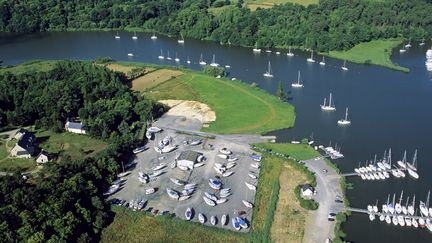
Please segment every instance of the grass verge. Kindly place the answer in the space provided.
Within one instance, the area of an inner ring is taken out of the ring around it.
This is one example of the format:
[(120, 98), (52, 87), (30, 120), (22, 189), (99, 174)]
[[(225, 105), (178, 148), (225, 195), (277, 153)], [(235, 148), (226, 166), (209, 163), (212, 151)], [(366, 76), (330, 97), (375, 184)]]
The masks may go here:
[(36, 167), (36, 163), (34, 159), (13, 158), (12, 158), (6, 158), (0, 161), (0, 171), (10, 172), (23, 171), (28, 171), (32, 170)]
[(260, 144), (256, 144), (255, 146), (277, 153), (279, 153), (287, 155), (298, 160), (306, 160), (318, 157), (320, 154), (308, 145), (304, 144), (300, 144), (280, 143), (264, 143)]
[(8, 66), (1, 68), (0, 69), (0, 73), (10, 72), (16, 74), (20, 74), (29, 72), (33, 72), (37, 71), (38, 72), (42, 72), (49, 71), (53, 69), (55, 64), (58, 61), (37, 60), (33, 60), (31, 61), (25, 62), (21, 64), (13, 66)]
[(347, 51), (330, 51), (327, 55), (334, 58), (350, 61), (355, 63), (366, 64), (373, 64), (389, 68), (395, 70), (405, 72), (409, 72), (409, 68), (399, 66), (391, 61), (390, 57), (392, 53), (392, 49), (396, 47), (402, 43), (403, 39), (386, 39), (384, 40), (376, 40), (365, 43), (361, 43), (355, 46), (351, 49)]

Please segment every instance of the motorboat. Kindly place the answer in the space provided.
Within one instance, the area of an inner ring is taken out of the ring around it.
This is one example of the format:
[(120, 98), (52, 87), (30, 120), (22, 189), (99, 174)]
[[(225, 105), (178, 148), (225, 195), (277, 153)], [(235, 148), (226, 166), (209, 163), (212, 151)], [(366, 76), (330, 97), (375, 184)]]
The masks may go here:
[(249, 190), (256, 191), (256, 186), (253, 185), (247, 182), (245, 182), (245, 184), (248, 188)]
[(219, 204), (217, 205), (222, 204), (228, 201), (228, 199), (226, 198), (221, 198), (217, 200), (216, 199), (216, 204)]
[(182, 181), (176, 178), (170, 178), (171, 182), (172, 182), (177, 185), (179, 186), (183, 186), (185, 183)]
[(342, 119), (338, 120), (337, 124), (340, 125), (350, 125), (351, 123), (351, 122), (348, 118), (348, 107), (346, 108), (345, 117)]
[(154, 188), (148, 188), (145, 190), (145, 194), (147, 195), (152, 194), (157, 190)]
[(198, 219), (201, 224), (204, 224), (206, 222), (206, 218), (204, 214), (200, 213), (198, 215)]
[(185, 217), (187, 221), (188, 219), (188, 221), (192, 219), (193, 215), (193, 209), (191, 208), (187, 208), (185, 212)]
[(295, 88), (302, 88), (305, 86), (299, 81), (301, 81), (300, 76), (300, 71), (298, 71), (298, 77), (297, 82), (291, 84), (292, 87)]
[(268, 78), (272, 78), (273, 76), (271, 69), (271, 64), (269, 60), (268, 64), (268, 68), (267, 70), (263, 75), (263, 76)]
[(222, 174), (223, 177), (228, 177), (232, 175), (233, 173), (234, 175), (234, 171), (229, 171)]
[(213, 207), (216, 206), (216, 203), (212, 200), (204, 196), (201, 198), (203, 198), (205, 203), (208, 205)]
[(321, 109), (325, 111), (335, 111), (336, 109), (333, 103), (332, 102), (332, 93), (330, 93), (329, 98), (329, 102), (327, 106), (326, 102), (326, 98), (324, 98), (324, 102), (321, 106)]
[(162, 169), (166, 167), (166, 164), (164, 163), (160, 163), (160, 164), (152, 168), (153, 171), (157, 171)]
[(242, 200), (242, 202), (245, 206), (249, 208), (253, 208), (253, 204), (251, 202), (244, 200)]
[(170, 188), (166, 188), (167, 193), (169, 196), (170, 197), (177, 200), (179, 199), (179, 193), (176, 191)]
[(212, 194), (208, 193), (209, 192), (204, 192), (205, 198), (206, 196), (209, 200), (210, 199), (214, 201), (217, 201), (217, 197)]
[(237, 216), (236, 218), (232, 218), (232, 224), (233, 228), (237, 230), (238, 232), (241, 228), (241, 227), (237, 219)]

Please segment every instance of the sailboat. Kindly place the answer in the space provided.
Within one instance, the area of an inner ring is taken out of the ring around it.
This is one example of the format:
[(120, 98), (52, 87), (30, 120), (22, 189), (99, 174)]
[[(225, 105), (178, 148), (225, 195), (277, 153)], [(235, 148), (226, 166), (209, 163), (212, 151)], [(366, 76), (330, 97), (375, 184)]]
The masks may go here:
[(394, 193), (392, 203), (388, 204), (388, 210), (390, 214), (393, 214), (395, 211), (394, 204), (395, 206), (395, 195)]
[(298, 77), (297, 82), (291, 84), (292, 87), (297, 88), (302, 88), (305, 86), (301, 83), (300, 82), (300, 71), (298, 71)]
[(425, 40), (423, 37), (422, 40), (419, 44), (419, 46), (424, 46), (425, 44)]
[(156, 40), (157, 38), (157, 37), (154, 32), (153, 35), (151, 37), (152, 40)]
[(176, 52), (176, 57), (175, 60), (174, 58), (175, 62), (180, 62), (180, 58), (179, 60), (178, 55)]
[(311, 52), (311, 57), (307, 59), (307, 62), (314, 63), (315, 61), (313, 58), (313, 49)]
[(136, 32), (134, 32), (134, 35), (132, 37), (133, 40), (137, 40), (138, 38), (136, 34)]
[(402, 204), (401, 206), (403, 196), (403, 192), (402, 190), (400, 198), (398, 203), (395, 204), (395, 209), (396, 213), (400, 214), (402, 211)]
[(383, 162), (384, 167), (387, 169), (391, 169), (392, 165), (391, 162), (392, 164), (391, 159), (391, 148), (390, 148), (388, 153), (387, 158), (385, 162)]
[(271, 65), (269, 60), (268, 65), (268, 70), (262, 75), (265, 77), (272, 78), (273, 76), (271, 69)]
[(202, 53), (201, 52), (199, 63), (201, 65), (205, 65), (208, 64), (204, 61)]
[(344, 60), (344, 63), (342, 67), (340, 68), (345, 71), (346, 71), (350, 70), (346, 67), (346, 60)]
[(347, 106), (345, 114), (345, 118), (340, 120), (338, 120), (337, 124), (342, 125), (350, 125), (351, 123), (351, 122), (348, 118), (348, 108)]
[(407, 164), (406, 159), (406, 151), (405, 149), (403, 159), (398, 161), (397, 162), (398, 165), (402, 168), (406, 169), (407, 166), (405, 165)]
[(412, 47), (411, 43), (411, 39), (410, 37), (408, 44), (405, 45), (405, 48), (411, 48)]
[(325, 57), (323, 55), (322, 60), (319, 64), (322, 66), (325, 66), (326, 65), (325, 61)]
[(415, 150), (415, 151), (412, 163), (410, 164), (411, 163), (406, 163), (408, 172), (409, 175), (414, 178), (417, 179), (419, 178), (419, 175), (418, 175), (416, 166), (417, 162), (417, 150)]
[(187, 62), (186, 60), (187, 64), (188, 64), (192, 63), (191, 62), (188, 56), (187, 58)]
[(135, 55), (132, 53), (128, 53), (128, 55), (127, 53), (128, 57), (133, 57)]
[(253, 52), (255, 53), (259, 53), (262, 51), (260, 50), (262, 49), (258, 48), (258, 44), (256, 41), (255, 46), (255, 48), (253, 48)]
[(388, 213), (388, 207), (390, 198), (390, 194), (388, 194), (387, 202), (386, 203), (382, 205), (382, 212), (387, 213)]
[(182, 33), (180, 33), (181, 39), (180, 39), (176, 41), (180, 44), (184, 44), (184, 39)]
[(426, 202), (420, 201), (419, 207), (420, 209), (421, 214), (422, 214), (426, 217), (430, 216), (429, 215), (429, 209), (428, 211), (429, 203), (430, 196), (430, 192), (429, 190), (427, 197)]
[(413, 197), (412, 204), (407, 207), (407, 210), (410, 215), (414, 215), (415, 211), (415, 194)]
[(295, 55), (291, 52), (291, 47), (290, 45), (289, 50), (287, 54), (287, 56), (291, 57)]
[(216, 63), (215, 56), (215, 54), (213, 54), (212, 63), (211, 61), (210, 66), (214, 67), (218, 67), (219, 65), (220, 64)]
[(118, 31), (117, 32), (115, 36), (115, 39), (120, 39), (120, 37)]
[(166, 57), (164, 57), (162, 49), (161, 48), (161, 52), (159, 56), (157, 57), (161, 60), (162, 60)]
[(167, 58), (165, 59), (169, 60), (173, 60), (172, 59), (169, 54), (169, 51), (167, 51)]
[(332, 93), (330, 93), (328, 106), (326, 103), (326, 99), (324, 99), (324, 103), (321, 105), (321, 109), (325, 111), (335, 111), (336, 109), (333, 103), (332, 102)]
[(402, 49), (399, 50), (400, 53), (405, 53), (406, 51), (405, 46), (403, 46)]

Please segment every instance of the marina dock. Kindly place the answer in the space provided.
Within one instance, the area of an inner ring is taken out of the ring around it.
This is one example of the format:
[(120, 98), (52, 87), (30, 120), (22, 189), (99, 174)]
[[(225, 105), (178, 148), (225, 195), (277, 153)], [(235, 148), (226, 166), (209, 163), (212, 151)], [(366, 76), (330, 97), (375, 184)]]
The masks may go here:
[(390, 217), (397, 216), (395, 217), (400, 216), (407, 217), (417, 219), (417, 220), (421, 218), (425, 220), (429, 218), (428, 217), (416, 216), (401, 214), (395, 214), (380, 212), (374, 213), (376, 212), (371, 212), (366, 209), (362, 209), (358, 208), (347, 207), (346, 210), (349, 211), (359, 213), (369, 214), (373, 214), (377, 216), (382, 216), (380, 215), (387, 216), (392, 216)]

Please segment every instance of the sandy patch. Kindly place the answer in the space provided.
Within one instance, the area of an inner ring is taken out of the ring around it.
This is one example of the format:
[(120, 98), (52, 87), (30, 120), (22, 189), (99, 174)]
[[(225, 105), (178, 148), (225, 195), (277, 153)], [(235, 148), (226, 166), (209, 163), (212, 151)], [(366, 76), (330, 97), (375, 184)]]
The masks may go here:
[(216, 115), (214, 111), (212, 111), (210, 107), (206, 104), (195, 101), (175, 100), (160, 100), (160, 102), (170, 107), (170, 109), (167, 114), (175, 116), (183, 116), (189, 119), (195, 119), (199, 120), (202, 124), (208, 124), (216, 120)]

